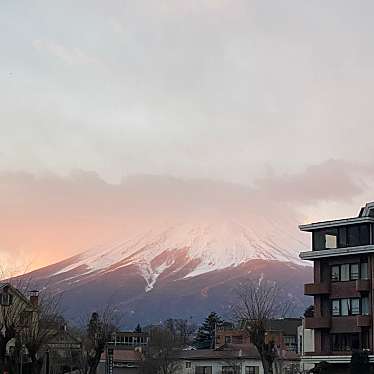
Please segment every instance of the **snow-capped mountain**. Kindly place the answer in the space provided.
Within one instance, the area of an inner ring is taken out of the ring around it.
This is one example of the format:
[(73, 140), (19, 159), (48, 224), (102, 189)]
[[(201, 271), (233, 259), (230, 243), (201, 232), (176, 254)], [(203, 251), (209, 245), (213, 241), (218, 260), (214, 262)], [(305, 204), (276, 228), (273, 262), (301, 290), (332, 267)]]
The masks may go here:
[(122, 240), (114, 240), (110, 243), (97, 246), (56, 264), (32, 272), (31, 276), (38, 288), (47, 288), (56, 293), (62, 292), (67, 315), (73, 318), (101, 307), (109, 302), (115, 305), (123, 313), (128, 324), (154, 322), (170, 317), (180, 317), (200, 319), (210, 311), (215, 310), (229, 317), (231, 305), (235, 302), (233, 292), (240, 282), (250, 279), (278, 282), (282, 286), (283, 296), (291, 300), (294, 305), (296, 314), (300, 314), (306, 305), (302, 286), (312, 278), (312, 268), (298, 258), (298, 252), (307, 248), (305, 238), (298, 230), (294, 212), (290, 212), (285, 205), (263, 200), (253, 191), (236, 186), (212, 183), (186, 183), (152, 179), (152, 195), (143, 181), (133, 180), (127, 183), (125, 188), (127, 199), (119, 208), (125, 210), (126, 223)]
[(302, 248), (306, 245), (297, 238), (291, 237), (275, 224), (267, 221), (269, 235), (261, 236), (252, 228), (231, 220), (226, 220), (219, 223), (197, 224), (188, 223), (171, 226), (154, 228), (145, 232), (107, 246), (99, 246), (62, 262), (31, 273), (38, 287), (46, 287), (53, 291), (63, 293), (68, 315), (74, 318), (83, 310), (88, 312), (109, 302), (115, 304), (126, 316), (127, 323), (154, 322), (170, 317), (190, 317), (200, 319), (213, 308), (225, 315), (229, 316), (235, 287), (247, 279), (257, 279), (275, 281), (282, 285), (284, 296), (291, 299), (297, 313), (301, 313), (305, 306), (305, 300), (302, 294), (303, 284), (311, 279), (311, 269), (298, 259), (296, 251), (288, 248)]
[[(257, 225), (261, 224), (263, 230), (266, 224), (268, 234), (263, 237), (251, 227), (232, 220), (226, 220), (218, 223), (202, 224), (185, 223), (178, 225), (154, 228), (145, 232), (107, 246), (100, 246), (87, 251), (76, 257), (73, 262), (57, 271), (53, 275), (65, 273), (83, 267), (85, 268), (84, 275), (109, 272), (132, 265), (136, 267), (146, 282), (145, 290), (150, 291), (156, 283), (159, 276), (173, 267), (173, 272), (181, 271), (186, 264), (194, 263), (194, 267), (189, 267), (184, 277), (192, 277), (216, 270), (220, 270), (230, 267), (235, 267), (248, 261), (256, 259), (281, 261), (302, 264), (297, 255), (297, 250), (305, 247), (305, 243), (296, 238), (292, 238), (273, 222), (257, 222)], [(177, 265), (181, 249), (184, 250), (185, 259)], [(81, 274), (69, 278), (71, 282), (79, 281)]]

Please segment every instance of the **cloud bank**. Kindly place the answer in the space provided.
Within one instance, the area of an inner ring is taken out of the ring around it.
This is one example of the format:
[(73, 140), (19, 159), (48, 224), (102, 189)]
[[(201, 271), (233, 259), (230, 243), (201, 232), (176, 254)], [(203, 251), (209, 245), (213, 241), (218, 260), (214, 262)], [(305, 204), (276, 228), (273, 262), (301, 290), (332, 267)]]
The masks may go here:
[(0, 252), (2, 256), (16, 254), (22, 257), (23, 265), (33, 268), (63, 259), (96, 245), (125, 238), (128, 233), (143, 231), (155, 224), (166, 222), (202, 221), (216, 219), (245, 219), (254, 225), (264, 219), (275, 220), (283, 223), (281, 228), (308, 244), (308, 237), (298, 232), (297, 225), (308, 221), (339, 217), (339, 214), (356, 215), (360, 206), (369, 199), (374, 173), (372, 169), (364, 165), (353, 165), (344, 161), (332, 160), (322, 164), (313, 166), (298, 174), (275, 175), (260, 179), (252, 187), (224, 182), (197, 179), (193, 180), (162, 176), (139, 176), (127, 177), (119, 184), (110, 184), (94, 173), (77, 171), (65, 177), (54, 175), (34, 175), (26, 173), (9, 173), (0, 175), (0, 204), (2, 211), (0, 218)]

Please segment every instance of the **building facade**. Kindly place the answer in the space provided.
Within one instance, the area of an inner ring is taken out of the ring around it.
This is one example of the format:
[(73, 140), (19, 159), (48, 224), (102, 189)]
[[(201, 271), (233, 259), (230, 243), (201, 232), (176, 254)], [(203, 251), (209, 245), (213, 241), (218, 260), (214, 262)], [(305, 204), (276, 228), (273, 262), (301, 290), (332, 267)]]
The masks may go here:
[(238, 346), (228, 346), (217, 349), (207, 349), (184, 351), (179, 352), (179, 368), (177, 371), (178, 374), (262, 374), (263, 370), (261, 361), (257, 351), (252, 345), (242, 345)]
[[(314, 261), (314, 282), (305, 286), (305, 294), (314, 297), (314, 310), (305, 319), (305, 328), (313, 330), (314, 343), (313, 352), (304, 352), (303, 362), (316, 363), (323, 361), (333, 364), (338, 373), (344, 373), (348, 368), (352, 352), (354, 349), (365, 350), (372, 354), (374, 346), (373, 321), (373, 295), (374, 290), (372, 281), (374, 274), (374, 203), (368, 203), (360, 212), (357, 217), (314, 223), (300, 226), (301, 231), (310, 232), (312, 237), (312, 247), (310, 251), (302, 252), (299, 256), (304, 260)], [(369, 358), (374, 362), (374, 355)]]

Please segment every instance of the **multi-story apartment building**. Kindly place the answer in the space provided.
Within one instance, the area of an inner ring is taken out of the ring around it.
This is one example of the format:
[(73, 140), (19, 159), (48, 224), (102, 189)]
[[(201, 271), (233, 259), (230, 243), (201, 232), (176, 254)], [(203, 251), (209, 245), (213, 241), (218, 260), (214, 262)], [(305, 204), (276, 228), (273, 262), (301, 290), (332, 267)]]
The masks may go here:
[[(330, 372), (345, 373), (349, 366), (352, 350), (357, 349), (367, 350), (371, 356), (374, 348), (373, 317), (373, 302), (374, 290), (372, 281), (374, 274), (374, 203), (368, 203), (360, 212), (358, 217), (314, 223), (300, 226), (300, 230), (312, 233), (312, 247), (310, 251), (301, 253), (300, 258), (314, 262), (314, 283), (305, 285), (305, 295), (314, 296), (314, 315), (305, 317), (305, 328), (314, 330), (314, 352), (305, 353), (304, 362), (313, 363), (324, 361), (334, 364)], [(370, 361), (374, 361), (374, 355), (370, 357)]]

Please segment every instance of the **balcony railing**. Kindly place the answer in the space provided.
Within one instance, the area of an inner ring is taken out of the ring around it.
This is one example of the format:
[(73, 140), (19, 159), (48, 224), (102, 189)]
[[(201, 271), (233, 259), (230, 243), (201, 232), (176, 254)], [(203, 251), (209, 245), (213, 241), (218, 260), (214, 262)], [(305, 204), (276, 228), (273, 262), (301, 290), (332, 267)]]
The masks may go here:
[(367, 315), (360, 315), (356, 317), (357, 328), (358, 327), (370, 327), (371, 325), (371, 316)]
[(329, 294), (330, 292), (330, 283), (326, 282), (321, 282), (323, 283), (317, 283), (305, 284), (304, 287), (304, 294), (312, 296), (317, 295)]
[(305, 327), (309, 329), (329, 329), (331, 326), (331, 318), (329, 317), (306, 317), (305, 320)]

